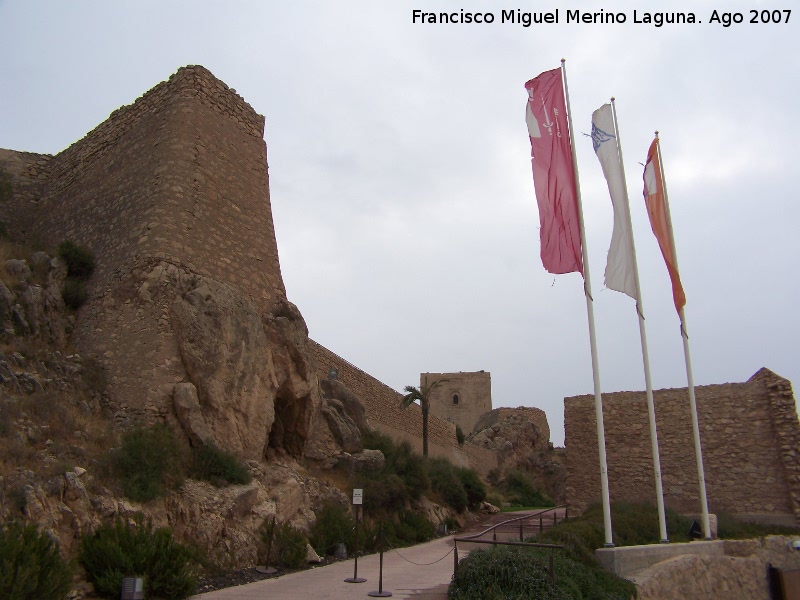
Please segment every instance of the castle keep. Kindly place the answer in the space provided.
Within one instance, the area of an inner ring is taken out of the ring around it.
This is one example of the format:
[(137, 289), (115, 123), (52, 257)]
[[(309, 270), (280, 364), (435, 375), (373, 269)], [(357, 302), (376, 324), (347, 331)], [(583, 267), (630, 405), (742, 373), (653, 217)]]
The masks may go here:
[(470, 434), (481, 416), (492, 410), (491, 387), (491, 374), (482, 370), (477, 372), (441, 373), (421, 373), (420, 378), (421, 389), (434, 386), (429, 394), (430, 408), (430, 414), (460, 427), (464, 434)]

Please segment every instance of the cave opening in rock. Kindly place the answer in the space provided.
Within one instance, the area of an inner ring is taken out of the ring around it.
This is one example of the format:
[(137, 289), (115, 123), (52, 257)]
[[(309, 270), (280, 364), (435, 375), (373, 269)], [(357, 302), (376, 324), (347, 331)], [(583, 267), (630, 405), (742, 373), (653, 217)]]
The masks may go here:
[(280, 389), (275, 399), (275, 418), (269, 436), (269, 447), (275, 449), (281, 449), (291, 456), (298, 457), (302, 456), (309, 430), (310, 415), (312, 404), (309, 396), (297, 398), (286, 389)]

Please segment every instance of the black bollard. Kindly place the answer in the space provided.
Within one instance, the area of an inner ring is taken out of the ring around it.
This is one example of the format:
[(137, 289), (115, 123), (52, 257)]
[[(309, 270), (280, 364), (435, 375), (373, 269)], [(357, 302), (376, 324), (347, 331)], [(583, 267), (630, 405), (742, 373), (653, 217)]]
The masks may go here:
[(269, 566), (269, 563), (276, 521), (276, 517), (274, 515), (273, 517), (269, 531), (269, 535), (267, 553), (265, 562), (265, 566), (261, 567), (261, 566), (256, 567), (256, 571), (260, 573), (265, 574), (271, 575), (277, 573), (277, 569)]
[(358, 543), (359, 521), (359, 508), (356, 504), (355, 526), (354, 545), (354, 574), (352, 578), (346, 578), (343, 582), (354, 583), (358, 583), (367, 582), (366, 578), (361, 578), (357, 576), (358, 553)]
[(368, 593), (368, 596), (373, 597), (391, 597), (392, 593), (387, 591), (383, 591), (382, 586), (382, 577), (383, 559), (384, 547), (383, 530), (381, 527), (381, 541), (379, 557), (379, 591), (372, 591)]

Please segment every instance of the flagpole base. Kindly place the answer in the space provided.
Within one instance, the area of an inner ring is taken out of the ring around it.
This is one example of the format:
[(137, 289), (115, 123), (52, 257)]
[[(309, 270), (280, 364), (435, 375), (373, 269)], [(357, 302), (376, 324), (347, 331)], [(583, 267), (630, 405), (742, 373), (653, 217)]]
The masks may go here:
[(367, 581), (367, 578), (356, 577), (354, 578), (348, 578), (344, 580), (344, 582), (351, 583), (362, 583)]

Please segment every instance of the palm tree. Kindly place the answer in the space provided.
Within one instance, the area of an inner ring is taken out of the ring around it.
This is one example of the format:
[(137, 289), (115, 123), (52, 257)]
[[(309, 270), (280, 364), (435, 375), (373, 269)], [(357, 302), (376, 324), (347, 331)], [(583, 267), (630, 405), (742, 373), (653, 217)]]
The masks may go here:
[(430, 394), (435, 388), (446, 380), (439, 380), (431, 384), (425, 383), (421, 385), (419, 389), (412, 386), (406, 386), (403, 390), (407, 393), (403, 396), (401, 404), (404, 409), (419, 400), (422, 413), (423, 429), (422, 433), (423, 443), (423, 456), (428, 457), (428, 420), (430, 405)]

